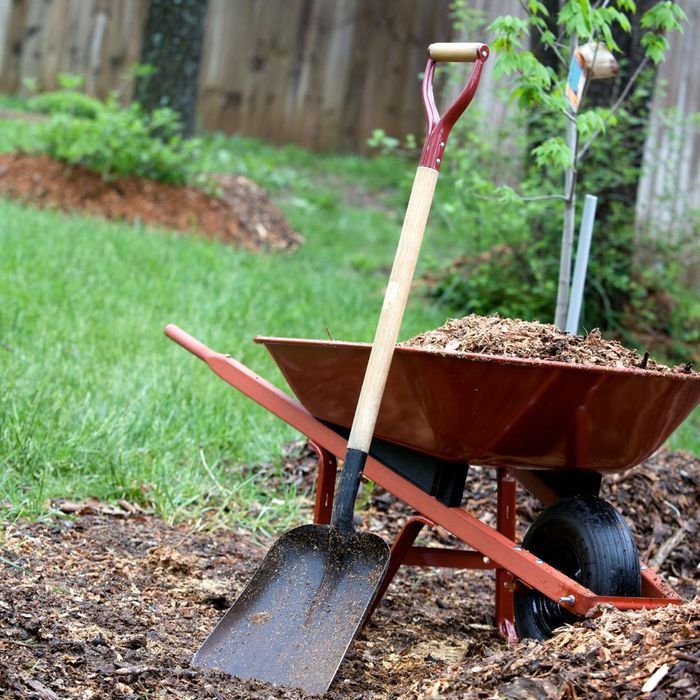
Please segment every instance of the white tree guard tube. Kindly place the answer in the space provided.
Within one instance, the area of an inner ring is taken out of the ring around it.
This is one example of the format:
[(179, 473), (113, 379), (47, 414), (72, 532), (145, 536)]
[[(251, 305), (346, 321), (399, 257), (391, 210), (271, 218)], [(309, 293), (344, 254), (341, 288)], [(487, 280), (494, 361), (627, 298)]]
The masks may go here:
[(578, 332), (586, 276), (591, 242), (597, 204), (597, 197), (587, 194), (585, 197), (583, 215), (580, 229), (574, 273), (565, 327), (567, 333), (574, 334)]

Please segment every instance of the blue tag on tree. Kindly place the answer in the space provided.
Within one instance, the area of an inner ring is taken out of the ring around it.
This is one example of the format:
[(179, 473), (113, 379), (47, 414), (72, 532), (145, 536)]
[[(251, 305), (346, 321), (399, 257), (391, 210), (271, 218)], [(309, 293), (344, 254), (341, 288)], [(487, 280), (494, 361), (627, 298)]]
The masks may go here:
[(577, 112), (584, 88), (586, 80), (584, 71), (577, 55), (577, 51), (572, 56), (570, 67), (567, 79), (566, 90), (566, 96), (572, 111)]

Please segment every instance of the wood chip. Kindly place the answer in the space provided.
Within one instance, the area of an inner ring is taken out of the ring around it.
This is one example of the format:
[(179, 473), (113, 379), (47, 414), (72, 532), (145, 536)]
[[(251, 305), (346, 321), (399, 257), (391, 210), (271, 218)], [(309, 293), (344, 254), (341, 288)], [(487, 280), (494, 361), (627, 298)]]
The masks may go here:
[(506, 318), (496, 315), (484, 317), (473, 314), (459, 319), (448, 319), (444, 325), (436, 329), (422, 333), (406, 341), (401, 345), (449, 353), (471, 353), (599, 366), (614, 368), (633, 368), (664, 372), (686, 372), (685, 365), (672, 369), (653, 360), (641, 356), (637, 351), (626, 348), (617, 341), (604, 339), (597, 328), (584, 336), (569, 335), (552, 324)]
[(659, 684), (668, 673), (670, 669), (669, 664), (664, 664), (654, 672), (644, 684), (641, 689), (642, 693), (649, 693), (656, 689)]
[(23, 676), (24, 683), (46, 700), (60, 700), (58, 695), (39, 681), (30, 678), (26, 676)]

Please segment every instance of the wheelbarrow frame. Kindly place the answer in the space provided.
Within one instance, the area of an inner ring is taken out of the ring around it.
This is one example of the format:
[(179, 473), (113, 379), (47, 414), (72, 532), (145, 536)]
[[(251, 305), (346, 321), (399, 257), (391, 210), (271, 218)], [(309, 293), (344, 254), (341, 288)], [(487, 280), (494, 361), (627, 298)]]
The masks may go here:
[[(640, 597), (600, 596), (591, 591), (516, 544), (516, 487), (518, 481), (546, 506), (564, 495), (531, 471), (513, 468), (497, 468), (497, 524), (495, 528), (484, 523), (463, 508), (447, 506), (370, 455), (365, 466), (365, 476), (415, 510), (418, 514), (406, 522), (392, 546), (390, 563), (372, 608), (374, 610), (401, 565), (468, 569), (490, 569), (496, 571), (495, 618), (500, 633), (511, 640), (517, 639), (514, 626), (513, 595), (516, 585), (527, 585), (580, 616), (590, 615), (596, 606), (609, 603), (619, 610), (653, 608), (682, 603), (678, 594), (650, 568), (641, 562), (642, 588)], [(214, 351), (173, 324), (164, 329), (167, 336), (205, 362), (216, 375), (307, 437), (318, 456), (318, 470), (313, 523), (329, 523), (332, 508), (336, 477), (337, 459), (345, 456), (347, 440), (308, 412), (300, 403), (229, 355)], [(414, 542), (423, 527), (437, 525), (447, 530), (471, 549), (414, 546)]]

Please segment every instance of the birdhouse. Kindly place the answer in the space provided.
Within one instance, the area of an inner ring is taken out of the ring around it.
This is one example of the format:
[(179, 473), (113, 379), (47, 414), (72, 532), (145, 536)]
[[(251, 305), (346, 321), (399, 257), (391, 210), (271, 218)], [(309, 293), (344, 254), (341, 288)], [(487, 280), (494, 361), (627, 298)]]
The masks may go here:
[(579, 63), (590, 80), (596, 80), (610, 78), (616, 76), (619, 71), (619, 64), (613, 55), (603, 42), (590, 42), (577, 48), (575, 53)]

